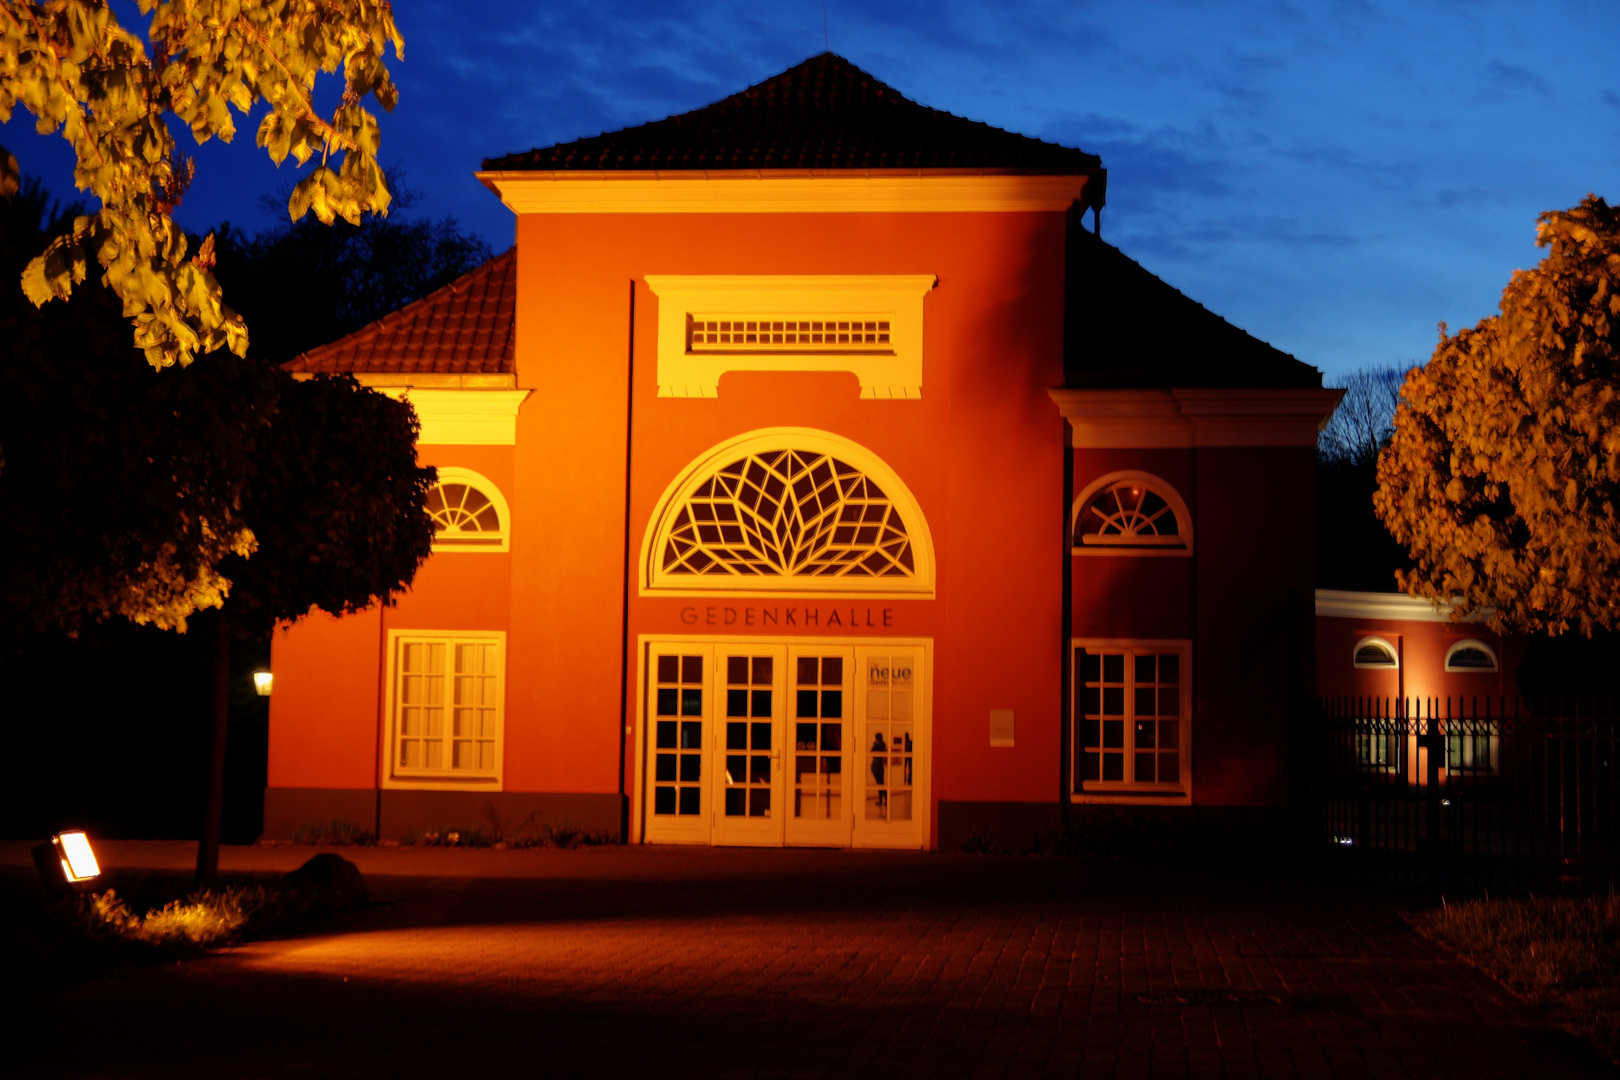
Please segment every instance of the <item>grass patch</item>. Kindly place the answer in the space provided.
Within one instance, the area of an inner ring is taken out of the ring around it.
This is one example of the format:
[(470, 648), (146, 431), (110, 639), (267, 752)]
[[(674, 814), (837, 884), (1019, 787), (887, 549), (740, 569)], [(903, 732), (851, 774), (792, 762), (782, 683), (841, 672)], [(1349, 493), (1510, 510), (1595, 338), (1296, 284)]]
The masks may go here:
[(1611, 1059), (1620, 1059), (1620, 895), (1595, 898), (1484, 899), (1454, 903), (1410, 917), (1418, 931), (1462, 955), (1557, 1020), (1591, 1039)]
[(283, 881), (279, 875), (237, 875), (206, 886), (179, 874), (110, 873), (106, 887), (91, 893), (52, 898), (25, 875), (8, 875), (0, 884), (0, 966), (9, 968), (16, 985), (70, 983), (97, 976), (118, 967), (171, 962), (203, 954), (210, 949), (252, 940), (301, 935), (331, 925), (354, 908), (334, 887)]
[(481, 848), (535, 848), (546, 847), (570, 849), (586, 846), (617, 843), (616, 838), (608, 834), (588, 830), (568, 819), (553, 823), (544, 820), (534, 813), (515, 825), (501, 818), (492, 805), (486, 811), (487, 824), (415, 830), (402, 836), (399, 841), (402, 846)]
[(590, 831), (567, 819), (557, 823), (543, 822), (527, 824), (506, 841), (508, 847), (553, 847), (566, 849), (616, 843), (616, 839), (606, 834)]
[(328, 846), (369, 846), (375, 843), (375, 836), (363, 827), (347, 820), (332, 818), (324, 821), (301, 825), (296, 828), (293, 835), (294, 843), (301, 845)]

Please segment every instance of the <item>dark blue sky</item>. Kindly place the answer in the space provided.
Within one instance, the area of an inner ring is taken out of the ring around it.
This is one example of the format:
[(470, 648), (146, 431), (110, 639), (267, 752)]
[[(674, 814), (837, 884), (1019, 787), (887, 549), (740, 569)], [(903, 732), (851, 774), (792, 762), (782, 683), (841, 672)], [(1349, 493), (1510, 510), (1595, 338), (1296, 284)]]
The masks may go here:
[[(918, 102), (1100, 154), (1111, 175), (1103, 235), (1164, 279), (1242, 327), (1338, 377), (1361, 366), (1426, 359), (1439, 321), (1466, 326), (1492, 311), (1512, 270), (1536, 262), (1535, 215), (1573, 204), (1590, 191), (1620, 200), (1620, 70), (1612, 60), (1620, 34), (1620, 5), (1608, 0), (1537, 3), (1441, 0), (1263, 3), (850, 0), (825, 4), (832, 48)], [(512, 216), (471, 176), (482, 158), (597, 133), (695, 108), (763, 79), (824, 48), (822, 3), (792, 0), (553, 3), (404, 0), (396, 12), (408, 49), (394, 69), (402, 103), (384, 122), (383, 162), (400, 164), (420, 198), (411, 213), (455, 217), (501, 251), (512, 241)], [(198, 231), (226, 219), (254, 229), (269, 223), (259, 197), (290, 185), (292, 165), (277, 172), (252, 144), (250, 121), (234, 145), (197, 148), (198, 178), (178, 217)], [(21, 107), (0, 139), (60, 196), (71, 192), (67, 144), (35, 136)]]

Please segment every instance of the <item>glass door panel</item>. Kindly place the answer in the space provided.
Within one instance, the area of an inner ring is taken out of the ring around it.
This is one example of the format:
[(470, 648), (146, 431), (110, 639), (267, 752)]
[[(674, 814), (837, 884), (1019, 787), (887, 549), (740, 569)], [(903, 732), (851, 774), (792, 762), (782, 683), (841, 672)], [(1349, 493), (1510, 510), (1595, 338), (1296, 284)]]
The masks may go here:
[(926, 801), (918, 798), (919, 764), (926, 762), (926, 752), (919, 744), (925, 721), (926, 702), (920, 648), (859, 648), (861, 702), (858, 752), (860, 792), (855, 824), (857, 842), (910, 846), (921, 842), (922, 824), (918, 819)]
[(724, 678), (722, 733), (715, 755), (716, 812), (714, 840), (718, 844), (780, 844), (782, 840), (782, 696), (783, 657), (781, 648), (741, 645), (717, 649), (717, 670)]
[(653, 652), (651, 659), (649, 766), (649, 812), (647, 816), (647, 834), (649, 841), (706, 842), (709, 837), (708, 809), (705, 805), (706, 720), (708, 711), (708, 649), (697, 648), (679, 652)]
[[(644, 793), (639, 816), (646, 842), (760, 845), (919, 847), (925, 843), (929, 820), (929, 682), (924, 667), (926, 645), (818, 641), (678, 640), (648, 641), (642, 727)], [(1162, 746), (1175, 733), (1160, 723), (1153, 753), (1174, 765)]]
[(789, 648), (791, 714), (788, 725), (792, 734), (791, 767), (788, 779), (790, 806), (786, 825), (786, 843), (822, 846), (847, 846), (851, 841), (852, 797), (848, 775), (850, 692), (849, 684), (854, 668), (852, 648), (802, 646)]

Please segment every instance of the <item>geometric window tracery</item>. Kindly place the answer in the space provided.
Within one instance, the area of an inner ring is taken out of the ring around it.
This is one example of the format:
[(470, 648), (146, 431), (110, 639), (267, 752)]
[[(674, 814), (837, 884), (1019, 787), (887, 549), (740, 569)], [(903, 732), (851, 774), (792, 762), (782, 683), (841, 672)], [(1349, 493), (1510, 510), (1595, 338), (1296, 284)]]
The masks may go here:
[(1106, 486), (1094, 495), (1080, 513), (1076, 531), (1078, 543), (1084, 545), (1181, 547), (1185, 544), (1180, 523), (1168, 500), (1139, 479), (1126, 479)]
[(860, 577), (911, 578), (916, 572), (912, 542), (896, 507), (876, 483), (856, 468), (823, 452), (787, 449), (750, 454), (725, 466), (700, 483), (674, 516), (660, 560), (663, 572), (672, 575), (795, 577)]

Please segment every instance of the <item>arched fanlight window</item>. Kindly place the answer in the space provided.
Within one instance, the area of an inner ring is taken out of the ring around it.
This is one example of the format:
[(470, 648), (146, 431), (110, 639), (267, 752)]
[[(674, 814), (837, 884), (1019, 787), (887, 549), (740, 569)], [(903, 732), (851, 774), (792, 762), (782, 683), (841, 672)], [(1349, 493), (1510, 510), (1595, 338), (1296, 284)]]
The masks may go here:
[(1073, 526), (1074, 553), (1079, 554), (1130, 554), (1189, 555), (1192, 545), (1191, 517), (1184, 503), (1172, 486), (1150, 474), (1138, 472), (1116, 472), (1097, 479), (1089, 485), (1075, 502)]
[(1391, 643), (1380, 637), (1366, 637), (1358, 641), (1353, 651), (1353, 664), (1355, 668), (1395, 669), (1399, 667), (1398, 653)]
[(1495, 652), (1485, 643), (1476, 639), (1465, 639), (1452, 644), (1447, 651), (1444, 666), (1446, 672), (1489, 673), (1498, 671), (1498, 662)]
[(931, 592), (933, 575), (931, 548), (919, 508), (899, 479), (879, 459), (844, 439), (802, 429), (780, 429), (769, 434), (747, 436), (707, 454), (672, 485), (650, 527), (648, 587), (654, 589), (765, 592)]
[(510, 535), (508, 509), (499, 489), (487, 478), (471, 470), (454, 467), (440, 467), (438, 483), (428, 492), (425, 508), (435, 527), (434, 550), (439, 551), (508, 551)]

